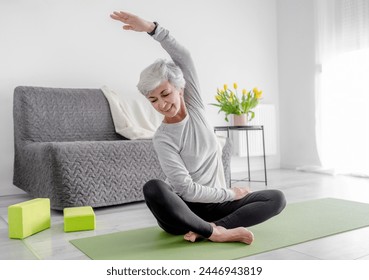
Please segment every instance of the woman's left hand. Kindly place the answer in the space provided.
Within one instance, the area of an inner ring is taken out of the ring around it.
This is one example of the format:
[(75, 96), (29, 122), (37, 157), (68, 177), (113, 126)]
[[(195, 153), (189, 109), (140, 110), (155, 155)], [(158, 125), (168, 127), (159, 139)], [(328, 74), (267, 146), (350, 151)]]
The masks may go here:
[(235, 194), (235, 198), (233, 199), (238, 200), (244, 197), (251, 192), (249, 188), (245, 187), (233, 187), (232, 190), (233, 190)]
[(125, 12), (121, 11), (119, 12), (115, 11), (109, 16), (113, 19), (125, 23), (125, 24), (122, 29), (135, 31), (138, 32), (147, 32), (149, 33), (154, 30), (155, 26), (153, 22), (145, 20), (135, 15)]

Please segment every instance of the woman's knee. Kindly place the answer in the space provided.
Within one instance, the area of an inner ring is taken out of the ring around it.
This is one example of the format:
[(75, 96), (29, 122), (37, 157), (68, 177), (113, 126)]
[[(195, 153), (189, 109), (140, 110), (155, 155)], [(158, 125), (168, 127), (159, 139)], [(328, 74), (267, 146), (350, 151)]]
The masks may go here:
[(158, 179), (154, 179), (149, 181), (143, 186), (143, 192), (145, 199), (145, 200), (149, 200), (162, 197), (163, 190), (164, 191), (168, 189), (168, 185), (163, 181)]
[(274, 206), (277, 213), (277, 214), (279, 213), (285, 208), (286, 204), (286, 200), (283, 192), (279, 190), (273, 190), (273, 194), (272, 201), (274, 202)]

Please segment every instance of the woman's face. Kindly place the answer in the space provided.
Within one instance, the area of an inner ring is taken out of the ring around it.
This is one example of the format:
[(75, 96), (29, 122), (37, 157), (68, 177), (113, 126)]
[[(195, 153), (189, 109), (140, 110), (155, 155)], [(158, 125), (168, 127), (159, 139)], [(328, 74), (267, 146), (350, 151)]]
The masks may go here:
[(151, 92), (147, 97), (150, 102), (155, 109), (160, 113), (165, 116), (165, 120), (170, 122), (171, 119), (177, 116), (178, 118), (178, 114), (183, 111), (184, 107), (183, 96), (183, 90), (179, 90), (177, 89), (167, 81), (165, 81)]

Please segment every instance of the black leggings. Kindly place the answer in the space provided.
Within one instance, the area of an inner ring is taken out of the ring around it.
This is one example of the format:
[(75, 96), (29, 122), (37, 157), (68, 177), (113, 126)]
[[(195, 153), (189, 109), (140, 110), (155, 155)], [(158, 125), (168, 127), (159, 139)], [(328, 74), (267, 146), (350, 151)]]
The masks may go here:
[(160, 180), (151, 180), (144, 185), (143, 190), (146, 203), (149, 208), (157, 220), (160, 227), (167, 232), (175, 235), (184, 234), (191, 231), (201, 235), (206, 238), (211, 236), (213, 229), (210, 222), (228, 229), (239, 227), (248, 227), (262, 222), (280, 213), (284, 208), (286, 204), (285, 198), (282, 192), (278, 190), (266, 190), (253, 192), (247, 195), (243, 199), (219, 203), (198, 203), (186, 202), (173, 192), (168, 184)]

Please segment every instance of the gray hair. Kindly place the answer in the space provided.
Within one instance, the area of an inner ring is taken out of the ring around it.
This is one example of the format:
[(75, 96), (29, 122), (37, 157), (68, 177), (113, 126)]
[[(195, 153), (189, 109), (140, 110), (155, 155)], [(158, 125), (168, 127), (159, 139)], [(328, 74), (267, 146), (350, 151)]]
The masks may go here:
[(177, 89), (181, 89), (185, 87), (185, 80), (183, 76), (182, 70), (174, 63), (172, 61), (168, 61), (164, 59), (159, 59), (150, 65), (141, 72), (139, 82), (137, 86), (138, 90), (145, 96), (147, 97), (149, 93), (159, 86), (162, 82), (167, 81)]

